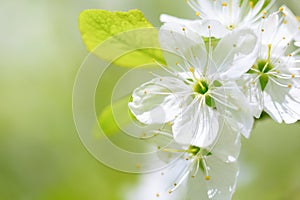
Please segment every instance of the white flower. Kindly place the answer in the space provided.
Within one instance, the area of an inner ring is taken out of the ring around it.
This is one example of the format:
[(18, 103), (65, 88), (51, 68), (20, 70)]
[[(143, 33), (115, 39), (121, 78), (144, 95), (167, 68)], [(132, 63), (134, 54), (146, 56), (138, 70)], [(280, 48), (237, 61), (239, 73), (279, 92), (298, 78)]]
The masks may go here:
[(279, 12), (272, 14), (267, 18), (263, 20), (260, 28), (259, 51), (258, 59), (249, 72), (244, 77), (243, 86), (251, 102), (258, 103), (259, 109), (257, 113), (258, 118), (262, 110), (264, 110), (276, 121), (280, 123), (283, 121), (287, 123), (292, 123), (300, 119), (300, 89), (299, 91), (300, 82), (299, 69), (298, 64), (300, 61), (296, 55), (300, 50), (298, 49), (293, 52), (289, 51), (293, 39), (298, 32), (298, 22), (296, 18), (289, 9), (284, 6), (279, 9)]
[(165, 57), (168, 63), (168, 67), (161, 66), (173, 76), (159, 76), (135, 89), (132, 96), (133, 101), (128, 104), (131, 111), (140, 122), (147, 124), (155, 124), (171, 123), (174, 135), (174, 139), (179, 143), (192, 145), (200, 147), (205, 147), (212, 144), (218, 134), (220, 118), (248, 138), (253, 125), (253, 115), (245, 97), (234, 81), (250, 69), (256, 58), (256, 53), (254, 50), (256, 42), (256, 36), (251, 31), (247, 30), (234, 31), (219, 41), (217, 45), (213, 50), (209, 41), (208, 52), (201, 36), (176, 23), (166, 23), (159, 32), (161, 47), (170, 53), (165, 52)]
[(240, 136), (229, 127), (224, 127), (216, 144), (203, 149), (195, 146), (182, 146), (173, 143), (166, 147), (161, 149), (160, 157), (168, 163), (171, 162), (167, 167), (154, 173), (143, 175), (142, 174), (139, 186), (128, 194), (128, 200), (151, 200), (155, 199), (172, 200), (180, 200), (184, 199), (195, 200), (206, 200), (210, 199), (219, 200), (230, 200), (235, 190), (238, 172), (238, 167), (237, 160), (240, 150)]
[(233, 30), (238, 29), (242, 29), (247, 28), (254, 29), (259, 23), (260, 19), (265, 17), (268, 10), (272, 7), (276, 0), (267, 1), (265, 0), (261, 0), (256, 3), (252, 1), (245, 0), (241, 2), (240, 0), (187, 0), (188, 4), (195, 10), (196, 16), (200, 18), (200, 20), (185, 20), (177, 18), (167, 15), (161, 15), (161, 22), (175, 22), (180, 23), (197, 32), (202, 35), (207, 37), (208, 35), (203, 26), (210, 24), (212, 28), (211, 36), (218, 38), (222, 37)]

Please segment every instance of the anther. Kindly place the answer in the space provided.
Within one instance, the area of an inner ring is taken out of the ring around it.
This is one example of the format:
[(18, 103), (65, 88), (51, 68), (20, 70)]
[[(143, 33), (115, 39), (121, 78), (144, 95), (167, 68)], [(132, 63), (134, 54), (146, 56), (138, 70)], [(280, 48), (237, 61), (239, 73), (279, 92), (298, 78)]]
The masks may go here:
[(282, 8), (281, 6), (279, 9), (280, 12), (283, 12), (284, 10), (283, 6)]
[(211, 27), (212, 26), (208, 25), (208, 29), (211, 29)]
[(189, 69), (191, 73), (194, 73), (194, 68), (190, 67)]
[(157, 192), (156, 197), (160, 197), (160, 194), (158, 193)]
[(137, 163), (136, 166), (137, 169), (140, 169), (141, 168), (141, 164), (139, 163)]
[(206, 175), (208, 176), (205, 176), (205, 180), (209, 181), (210, 180), (210, 176)]
[(226, 7), (228, 5), (227, 2), (223, 2), (222, 5), (224, 7)]
[(254, 9), (252, 8), (254, 8), (254, 3), (255, 2), (251, 1), (249, 3), (250, 8)]
[(187, 28), (182, 28), (182, 31), (185, 31), (186, 29)]
[(200, 17), (198, 16), (200, 16), (200, 12), (196, 12), (196, 16)]
[(288, 84), (287, 87), (290, 88), (293, 86), (290, 84)]
[(260, 30), (263, 32), (266, 30), (262, 29)]
[(295, 74), (292, 74), (291, 77), (294, 78), (295, 78)]

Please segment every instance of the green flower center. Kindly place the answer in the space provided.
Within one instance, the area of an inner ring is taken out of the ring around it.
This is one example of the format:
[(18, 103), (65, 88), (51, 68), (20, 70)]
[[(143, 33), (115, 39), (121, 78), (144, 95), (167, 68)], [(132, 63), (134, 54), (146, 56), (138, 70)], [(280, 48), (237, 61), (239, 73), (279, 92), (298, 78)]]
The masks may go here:
[(191, 154), (192, 156), (196, 156), (201, 150), (201, 155), (204, 156), (209, 156), (213, 154), (209, 151), (205, 149), (202, 149), (199, 147), (191, 145), (191, 147), (190, 145), (187, 152)]
[(266, 73), (272, 70), (273, 69), (273, 65), (269, 62), (267, 61), (269, 60), (258, 60), (255, 66), (253, 67), (256, 68), (262, 73)]
[(194, 92), (204, 95), (208, 90), (209, 88), (207, 82), (204, 80), (199, 80), (193, 87)]

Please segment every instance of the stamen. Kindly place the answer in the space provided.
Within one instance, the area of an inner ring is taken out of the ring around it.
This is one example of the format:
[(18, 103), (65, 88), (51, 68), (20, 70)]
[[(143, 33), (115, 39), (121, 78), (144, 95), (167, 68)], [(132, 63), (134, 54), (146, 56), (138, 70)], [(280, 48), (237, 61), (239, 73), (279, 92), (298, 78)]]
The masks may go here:
[(284, 10), (284, 7), (280, 7), (279, 10), (281, 12), (285, 11)]
[(193, 78), (197, 81), (198, 81), (200, 80), (196, 77), (194, 68), (192, 67), (190, 67), (189, 70), (192, 74)]
[(224, 7), (226, 7), (228, 5), (227, 2), (223, 2), (222, 5)]
[(209, 169), (206, 162), (206, 157), (203, 157), (202, 160), (202, 162), (206, 176), (205, 175), (205, 180), (209, 181), (210, 179), (209, 172), (208, 174)]
[(200, 12), (196, 12), (196, 16), (200, 17), (198, 16), (200, 16)]
[(272, 44), (268, 44), (268, 59), (267, 59), (270, 64), (271, 61), (271, 52)]
[(253, 9), (254, 7), (254, 3), (255, 2), (251, 1), (249, 3), (250, 8)]

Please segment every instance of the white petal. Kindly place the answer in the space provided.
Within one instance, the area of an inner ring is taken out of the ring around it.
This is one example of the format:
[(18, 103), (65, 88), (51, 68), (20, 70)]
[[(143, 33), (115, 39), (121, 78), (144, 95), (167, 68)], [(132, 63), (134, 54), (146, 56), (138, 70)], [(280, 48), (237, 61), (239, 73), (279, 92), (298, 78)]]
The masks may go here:
[(216, 101), (216, 106), (219, 113), (220, 111), (222, 117), (237, 131), (243, 134), (247, 138), (249, 137), (252, 130), (254, 121), (253, 114), (251, 107), (248, 103), (246, 98), (235, 83), (230, 82), (225, 84), (220, 88), (216, 89), (215, 94), (211, 97), (220, 99), (220, 95), (224, 97), (223, 102), (219, 101)]
[(138, 88), (134, 90), (133, 95), (133, 101), (128, 104), (131, 111), (140, 122), (147, 124), (160, 124), (168, 122), (174, 120), (177, 115), (181, 112), (181, 107), (185, 107), (185, 104), (189, 102), (188, 96), (192, 89), (186, 85), (179, 79), (174, 78), (170, 77), (162, 77), (160, 78), (155, 78), (149, 82), (145, 83)]
[(177, 23), (167, 23), (162, 26), (159, 32), (159, 38), (161, 47), (163, 51), (164, 56), (170, 68), (177, 72), (189, 72), (189, 67), (199, 68), (206, 64), (207, 56), (206, 49), (203, 41), (201, 36), (182, 25)]
[(187, 161), (180, 159), (170, 166), (158, 171), (154, 173), (144, 174), (139, 177), (139, 181), (137, 187), (131, 189), (126, 189), (126, 200), (151, 200), (155, 199), (170, 200), (183, 200), (186, 195), (186, 189), (187, 191), (186, 182), (188, 181), (188, 177), (182, 181), (185, 181), (171, 194), (169, 194), (169, 190), (173, 187), (177, 177), (183, 174), (180, 172), (186, 172), (186, 167), (188, 167)]
[(257, 56), (256, 47), (257, 38), (255, 34), (250, 30), (244, 29), (245, 30), (235, 31), (221, 39), (213, 53), (213, 59), (218, 69), (217, 73), (219, 73), (221, 78), (226, 79), (234, 79), (239, 77), (250, 69), (255, 61)]
[(263, 93), (261, 89), (260, 84), (258, 79), (254, 82), (255, 79), (257, 75), (251, 74), (244, 74), (241, 78), (236, 81), (239, 87), (243, 93), (246, 97), (247, 101), (251, 108), (253, 116), (254, 116), (257, 118), (259, 118), (260, 117), (263, 110)]
[(172, 128), (174, 136), (175, 141), (180, 144), (192, 145), (200, 147), (206, 147), (212, 144), (215, 140), (218, 134), (219, 129), (218, 118), (217, 112), (202, 103), (203, 104), (199, 105), (196, 103), (190, 107), (188, 111), (185, 112), (176, 119)]
[(264, 95), (264, 106), (265, 110), (276, 122), (280, 123), (284, 122), (288, 124), (294, 123), (298, 120), (300, 119), (300, 99), (299, 94), (300, 90), (296, 88), (291, 89), (287, 88), (284, 88), (276, 85), (272, 82), (270, 80), (268, 84), (266, 87)]
[(240, 153), (241, 144), (240, 139), (240, 134), (235, 131), (230, 127), (226, 124), (223, 124), (220, 128), (220, 133), (216, 143), (211, 147), (213, 155), (215, 156), (224, 162), (228, 163), (229, 162), (236, 162)]

